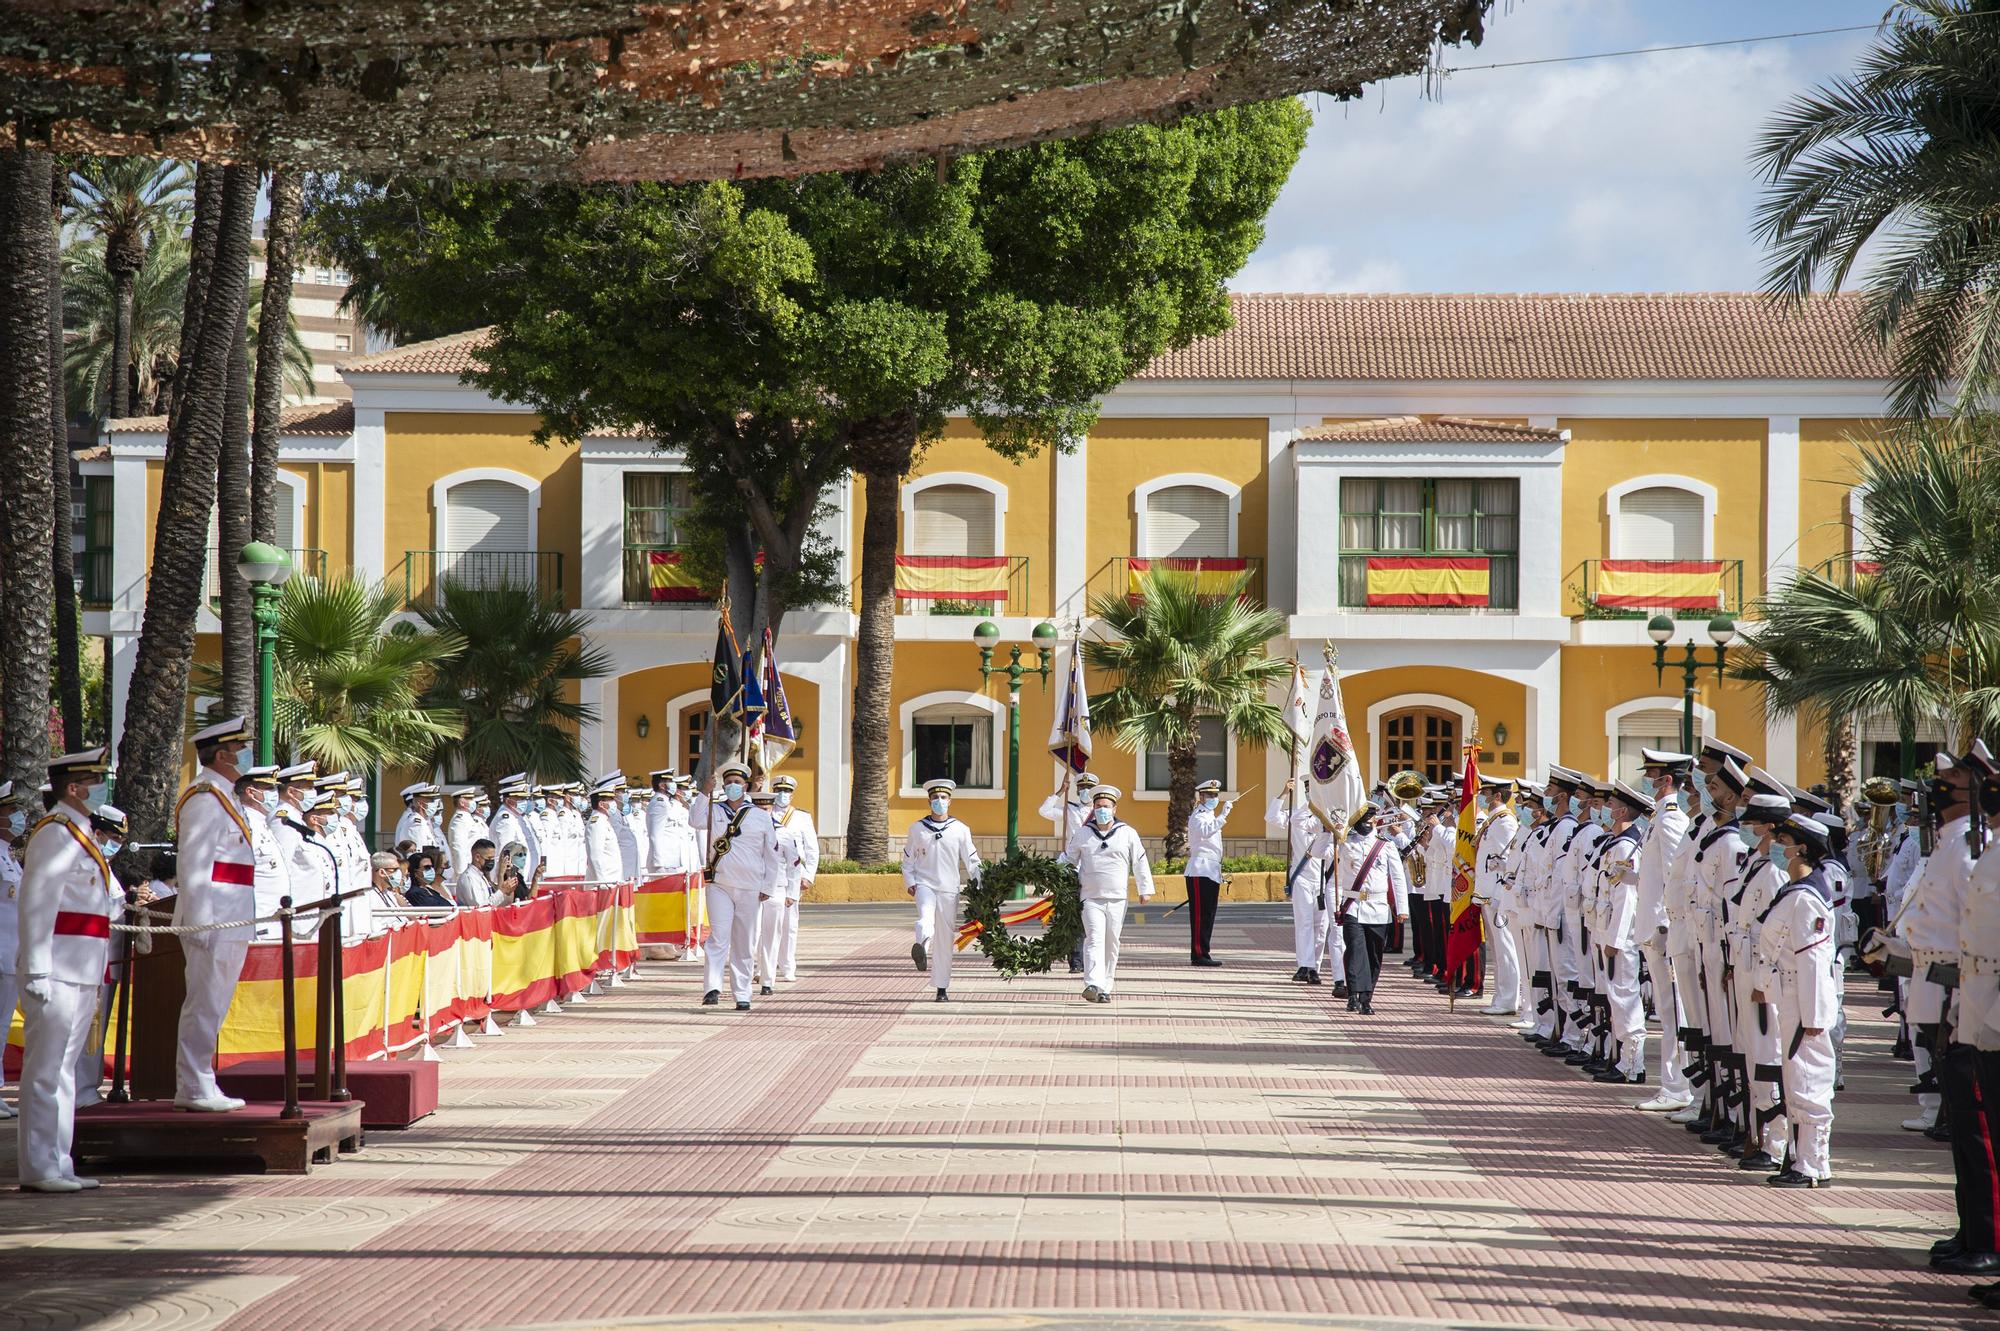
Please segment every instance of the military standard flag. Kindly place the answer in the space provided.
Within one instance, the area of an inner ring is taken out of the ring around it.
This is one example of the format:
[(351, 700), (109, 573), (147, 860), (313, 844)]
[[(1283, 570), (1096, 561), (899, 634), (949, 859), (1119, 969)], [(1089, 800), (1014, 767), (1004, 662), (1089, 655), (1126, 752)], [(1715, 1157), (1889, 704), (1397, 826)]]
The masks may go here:
[(776, 661), (770, 631), (767, 627), (764, 634), (763, 690), (765, 705), (762, 732), (765, 770), (772, 770), (796, 747), (798, 735), (797, 727), (785, 693), (781, 672)]
[(1365, 788), (1346, 722), (1337, 667), (1330, 658), (1321, 682), (1307, 750), (1306, 771), (1309, 804), (1324, 817), (1330, 815), (1345, 824), (1365, 801)]
[(1070, 646), (1069, 666), (1057, 705), (1048, 745), (1049, 753), (1072, 774), (1084, 772), (1088, 767), (1091, 751), (1089, 701), (1084, 679), (1080, 642)]
[(1445, 969), (1448, 976), (1478, 953), (1483, 937), (1482, 910), (1473, 898), (1473, 881), (1478, 839), (1477, 805), (1479, 745), (1474, 741), (1466, 744), (1464, 769), (1461, 781), (1445, 952)]

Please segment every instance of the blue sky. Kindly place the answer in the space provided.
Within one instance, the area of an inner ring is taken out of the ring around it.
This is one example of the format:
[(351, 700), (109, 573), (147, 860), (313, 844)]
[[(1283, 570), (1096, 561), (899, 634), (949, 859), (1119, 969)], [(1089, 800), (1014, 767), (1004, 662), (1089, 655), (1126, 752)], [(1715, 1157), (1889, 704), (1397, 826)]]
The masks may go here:
[[(1419, 79), (1385, 81), (1353, 104), (1312, 97), (1316, 119), (1308, 146), (1267, 223), (1267, 239), (1232, 285), (1238, 290), (1445, 291), (1741, 290), (1758, 287), (1763, 257), (1748, 231), (1758, 189), (1746, 161), (1768, 113), (1792, 96), (1851, 69), (1871, 34), (1859, 32), (1804, 39), (1455, 74), (1438, 100), (1426, 100)], [(1482, 47), (1447, 50), (1447, 67), (1878, 23), (1888, 0), (1513, 0), (1497, 5)]]

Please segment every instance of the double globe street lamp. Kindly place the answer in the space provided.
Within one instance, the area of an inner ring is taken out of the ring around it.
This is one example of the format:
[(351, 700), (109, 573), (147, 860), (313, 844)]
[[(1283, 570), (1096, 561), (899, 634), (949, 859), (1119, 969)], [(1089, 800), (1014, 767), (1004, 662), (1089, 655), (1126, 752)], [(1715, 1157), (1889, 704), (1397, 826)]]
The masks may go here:
[[(1682, 659), (1676, 662), (1667, 660), (1667, 645), (1677, 631), (1677, 622), (1665, 613), (1649, 619), (1646, 630), (1655, 647), (1656, 682), (1663, 682), (1665, 668), (1678, 664), (1683, 672), (1682, 752), (1695, 754), (1695, 701), (1701, 663), (1693, 638), (1686, 642)], [(1714, 657), (1712, 666), (1719, 681), (1724, 675), (1727, 649), (1737, 638), (1734, 617), (1726, 613), (1719, 613), (1707, 624), (1707, 634), (1713, 644)]]
[(973, 637), (980, 649), (982, 682), (994, 675), (1006, 675), (1008, 683), (1008, 756), (1006, 802), (1007, 824), (1007, 853), (1012, 856), (1018, 849), (1020, 718), (1021, 689), (1023, 677), (1029, 674), (1039, 674), (1045, 687), (1051, 668), (1050, 657), (1058, 638), (1058, 630), (1046, 620), (1036, 624), (1030, 633), (1037, 652), (1037, 663), (1031, 667), (1022, 665), (1022, 644), (1011, 645), (1009, 665), (996, 666), (992, 663), (993, 653), (1001, 635), (1000, 627), (989, 619), (975, 626)]
[(251, 542), (242, 548), (235, 569), (251, 589), (258, 661), (257, 763), (267, 765), (274, 761), (274, 727), (275, 655), (279, 623), (279, 603), (283, 586), (294, 570), (286, 550), (264, 542)]

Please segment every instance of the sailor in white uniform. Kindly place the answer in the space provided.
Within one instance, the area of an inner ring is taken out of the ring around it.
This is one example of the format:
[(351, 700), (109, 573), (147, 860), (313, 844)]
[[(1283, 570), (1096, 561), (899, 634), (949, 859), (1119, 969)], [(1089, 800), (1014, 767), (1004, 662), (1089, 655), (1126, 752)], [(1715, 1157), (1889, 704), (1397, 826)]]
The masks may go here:
[(749, 769), (735, 761), (722, 766), (723, 798), (713, 807), (714, 835), (709, 841), (706, 873), (713, 890), (708, 894), (714, 929), (707, 955), (705, 1005), (718, 1005), (726, 971), (739, 1012), (751, 1008), (753, 956), (761, 902), (780, 891), (784, 876), (775, 827), (770, 815), (748, 799)]
[(1129, 889), (1134, 883), (1141, 902), (1154, 896), (1155, 887), (1146, 850), (1136, 830), (1116, 817), (1121, 790), (1102, 782), (1093, 790), (1091, 819), (1070, 843), (1081, 884), (1080, 893), (1084, 928), (1085, 1000), (1107, 1004), (1112, 998)]
[(1300, 791), (1287, 810), (1286, 796), (1300, 790), (1296, 781), (1290, 781), (1269, 801), (1265, 814), (1266, 829), (1287, 838), (1288, 866), (1285, 888), (1291, 905), (1295, 966), (1292, 981), (1313, 984), (1321, 983), (1318, 968), (1327, 915), (1323, 860), (1311, 850), (1326, 830)]
[(759, 967), (767, 993), (773, 978), (785, 982), (796, 981), (796, 952), (802, 895), (816, 878), (819, 856), (818, 838), (811, 814), (796, 803), (796, 780), (789, 776), (778, 776), (772, 783), (774, 820), (776, 824), (780, 857), (786, 868), (784, 891), (764, 903), (761, 911)]
[(980, 863), (969, 828), (949, 812), (956, 783), (941, 778), (925, 784), (930, 810), (909, 829), (902, 857), (902, 874), (908, 894), (917, 902), (916, 940), (910, 952), (920, 971), (927, 968), (939, 1002), (948, 1000), (952, 954), (959, 923), (959, 896), (964, 883), (980, 881)]

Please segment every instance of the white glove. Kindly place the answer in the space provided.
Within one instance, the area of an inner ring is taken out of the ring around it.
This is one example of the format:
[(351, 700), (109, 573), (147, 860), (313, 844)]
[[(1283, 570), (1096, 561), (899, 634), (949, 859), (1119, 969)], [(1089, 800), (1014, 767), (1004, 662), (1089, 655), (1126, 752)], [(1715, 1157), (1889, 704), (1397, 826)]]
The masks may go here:
[(48, 975), (32, 975), (25, 978), (23, 989), (23, 994), (40, 1002), (47, 1002), (52, 996), (52, 981)]

